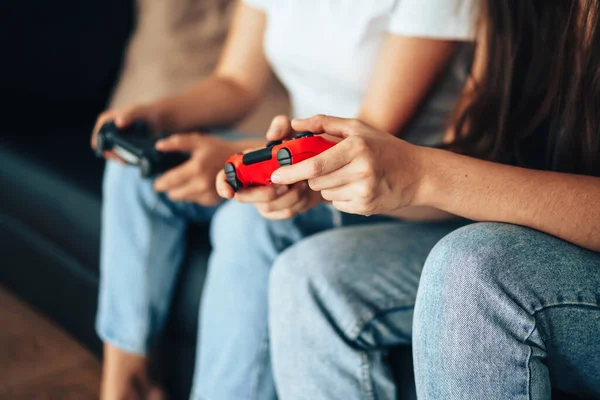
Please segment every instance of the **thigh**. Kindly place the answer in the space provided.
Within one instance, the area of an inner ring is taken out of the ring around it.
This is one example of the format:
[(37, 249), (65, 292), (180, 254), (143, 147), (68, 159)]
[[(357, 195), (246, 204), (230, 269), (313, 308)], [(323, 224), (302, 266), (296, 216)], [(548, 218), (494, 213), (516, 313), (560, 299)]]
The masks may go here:
[[(280, 255), (271, 274), (271, 293), (275, 303), (273, 307), (280, 309), (286, 301), (278, 301), (287, 298), (291, 304), (315, 297), (329, 318), (349, 340), (363, 340), (365, 346), (385, 344), (375, 339), (387, 341), (384, 332), (397, 334), (402, 331), (405, 336), (402, 340), (409, 341), (413, 308), (422, 267), (430, 251), (438, 241), (450, 232), (464, 225), (464, 220), (439, 223), (417, 223), (393, 222), (347, 227), (321, 233), (306, 239), (293, 246)], [(411, 314), (408, 318), (396, 319), (397, 314)], [(399, 341), (397, 336), (390, 341)], [(292, 294), (298, 298), (288, 298)]]
[(425, 224), (395, 222), (373, 225), (348, 227), (318, 234), (293, 246), (279, 256), (270, 277), (269, 292), (269, 314), (274, 372), (279, 393), (283, 398), (395, 398), (395, 385), (387, 362), (387, 347), (407, 343), (411, 340), (413, 308), (422, 267), (431, 248), (445, 235), (461, 226), (464, 222), (429, 223)]

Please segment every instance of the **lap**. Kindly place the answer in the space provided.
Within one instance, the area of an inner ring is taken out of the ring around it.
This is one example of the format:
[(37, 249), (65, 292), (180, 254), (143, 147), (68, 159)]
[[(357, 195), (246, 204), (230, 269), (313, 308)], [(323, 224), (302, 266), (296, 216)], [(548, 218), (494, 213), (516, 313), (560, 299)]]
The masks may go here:
[(275, 264), (271, 277), (271, 294), (275, 301), (301, 302), (310, 298), (319, 302), (342, 332), (351, 340), (356, 340), (368, 333), (366, 329), (376, 318), (379, 323), (393, 323), (393, 312), (412, 313), (422, 267), (431, 249), (444, 236), (463, 225), (463, 221), (437, 223), (411, 223), (397, 222), (347, 227), (317, 234), (293, 246), (280, 255)]

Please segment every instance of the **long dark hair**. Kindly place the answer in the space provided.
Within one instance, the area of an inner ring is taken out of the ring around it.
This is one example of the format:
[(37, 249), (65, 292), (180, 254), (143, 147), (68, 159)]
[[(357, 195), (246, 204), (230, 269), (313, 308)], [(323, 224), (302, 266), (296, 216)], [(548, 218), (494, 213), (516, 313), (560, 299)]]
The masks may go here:
[(529, 166), (532, 150), (541, 155), (545, 169), (563, 172), (600, 176), (600, 0), (481, 0), (481, 19), (484, 45), (487, 50), (485, 75), (477, 84), (467, 106), (462, 109), (455, 121), (456, 139), (450, 146), (463, 153), (490, 160)]

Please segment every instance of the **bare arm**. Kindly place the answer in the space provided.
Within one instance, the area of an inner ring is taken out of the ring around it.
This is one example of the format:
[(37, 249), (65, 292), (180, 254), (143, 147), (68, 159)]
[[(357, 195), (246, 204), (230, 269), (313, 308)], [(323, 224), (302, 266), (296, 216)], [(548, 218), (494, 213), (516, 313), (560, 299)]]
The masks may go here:
[(217, 68), (210, 77), (199, 82), (190, 90), (158, 101), (150, 106), (156, 110), (158, 122), (161, 128), (168, 131), (188, 131), (204, 126), (228, 124), (234, 123), (246, 116), (258, 102), (272, 73), (264, 54), (263, 41), (266, 17), (263, 13), (240, 2), (236, 6), (228, 37)]
[(359, 119), (382, 131), (400, 134), (418, 110), (434, 85), (445, 69), (455, 53), (457, 42), (395, 35), (388, 35), (383, 47), (359, 115)]
[(525, 226), (542, 231), (594, 251), (600, 251), (600, 178), (525, 169), (488, 162), (435, 149), (422, 149), (429, 166), (425, 171), (425, 183), (417, 201), (419, 204), (434, 207), (472, 220), (502, 222)]

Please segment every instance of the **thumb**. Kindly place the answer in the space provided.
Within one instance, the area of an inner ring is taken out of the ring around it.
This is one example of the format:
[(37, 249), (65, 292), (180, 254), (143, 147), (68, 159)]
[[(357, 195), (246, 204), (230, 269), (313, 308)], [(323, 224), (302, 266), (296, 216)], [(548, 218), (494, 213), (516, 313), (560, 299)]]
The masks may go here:
[(127, 110), (117, 114), (114, 118), (114, 122), (117, 127), (121, 129), (126, 127), (130, 125), (136, 118), (135, 112), (132, 110)]
[(291, 138), (294, 134), (289, 117), (283, 115), (279, 115), (274, 118), (269, 127), (266, 134), (266, 139), (270, 141), (278, 140), (282, 140)]
[(155, 146), (157, 150), (164, 151), (177, 151), (190, 152), (194, 150), (197, 146), (198, 139), (202, 135), (198, 134), (173, 134), (164, 139), (158, 140)]
[(118, 128), (124, 128), (130, 125), (135, 121), (139, 119), (146, 120), (148, 117), (148, 111), (146, 107), (138, 106), (134, 106), (119, 111), (114, 117), (114, 122)]
[(307, 119), (295, 119), (291, 121), (292, 128), (297, 132), (308, 131), (317, 134), (327, 134), (344, 139), (358, 134), (364, 124), (358, 120), (341, 118), (324, 115), (317, 115)]

